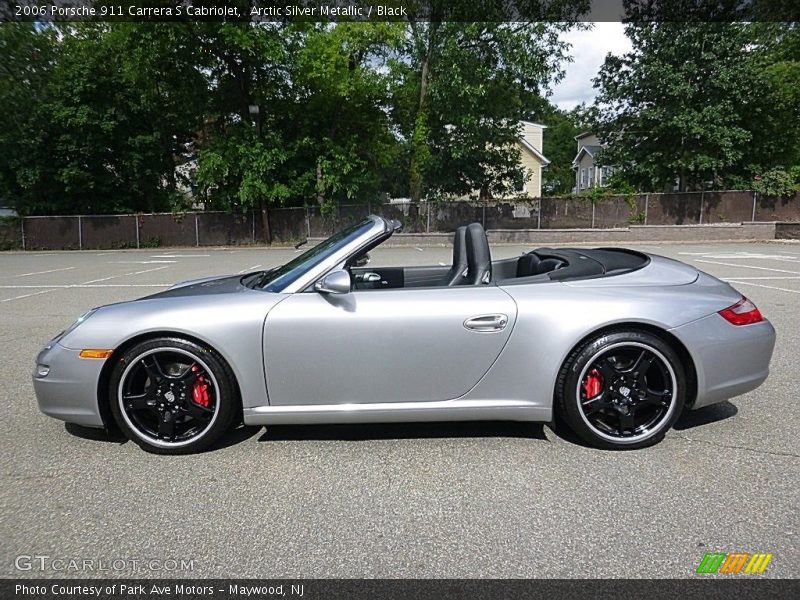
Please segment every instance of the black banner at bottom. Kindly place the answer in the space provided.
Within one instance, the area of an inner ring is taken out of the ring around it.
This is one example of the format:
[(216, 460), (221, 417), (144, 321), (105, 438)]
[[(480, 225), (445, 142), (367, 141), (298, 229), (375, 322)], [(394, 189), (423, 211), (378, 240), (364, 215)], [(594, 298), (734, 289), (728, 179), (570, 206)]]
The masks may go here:
[(800, 598), (800, 581), (746, 578), (700, 578), (681, 580), (560, 580), (436, 579), (430, 580), (382, 579), (232, 580), (115, 580), (111, 579), (7, 580), (0, 581), (0, 598), (61, 600), (80, 598), (98, 598), (103, 600), (184, 599), (214, 598), (219, 600), (252, 598), (263, 599), (281, 598), (311, 600), (332, 598), (354, 600), (398, 598), (418, 600), (438, 600), (444, 598), (483, 600), (522, 598), (576, 598), (620, 600), (647, 596), (693, 598), (735, 598), (739, 600), (770, 597)]

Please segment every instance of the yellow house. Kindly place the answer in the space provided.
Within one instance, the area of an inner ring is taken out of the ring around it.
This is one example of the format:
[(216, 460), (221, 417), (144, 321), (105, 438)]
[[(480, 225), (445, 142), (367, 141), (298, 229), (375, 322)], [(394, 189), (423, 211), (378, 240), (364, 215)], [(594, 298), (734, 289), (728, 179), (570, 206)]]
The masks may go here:
[(521, 133), (517, 142), (520, 152), (520, 160), (525, 172), (526, 178), (522, 188), (518, 190), (519, 194), (532, 198), (541, 198), (542, 176), (542, 170), (551, 162), (543, 155), (543, 130), (547, 127), (541, 124), (527, 121), (521, 121)]

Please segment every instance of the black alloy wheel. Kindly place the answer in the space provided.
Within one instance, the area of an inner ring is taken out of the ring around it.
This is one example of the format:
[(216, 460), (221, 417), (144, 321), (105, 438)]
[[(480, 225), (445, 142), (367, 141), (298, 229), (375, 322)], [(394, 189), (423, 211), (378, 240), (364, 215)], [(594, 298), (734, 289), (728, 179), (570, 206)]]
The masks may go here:
[(660, 441), (679, 415), (685, 401), (685, 371), (677, 354), (663, 339), (647, 332), (629, 331), (603, 335), (585, 344), (571, 355), (559, 378), (557, 389), (558, 408), (569, 425), (582, 439), (595, 446), (614, 449), (643, 447)]
[(112, 411), (120, 427), (128, 437), (148, 451), (166, 454), (195, 452), (208, 446), (230, 427), (234, 412), (235, 388), (229, 368), (217, 354), (192, 342), (175, 338), (163, 338), (136, 345), (122, 356), (112, 373), (110, 394)]

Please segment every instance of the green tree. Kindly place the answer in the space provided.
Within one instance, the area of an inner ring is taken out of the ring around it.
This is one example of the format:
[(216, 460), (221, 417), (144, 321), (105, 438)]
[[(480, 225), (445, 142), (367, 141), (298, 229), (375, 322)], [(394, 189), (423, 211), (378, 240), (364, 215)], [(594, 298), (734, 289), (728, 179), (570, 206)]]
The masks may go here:
[(626, 34), (631, 39), (633, 50), (621, 57), (608, 55), (595, 81), (599, 91), (596, 101), (596, 130), (608, 146), (601, 156), (605, 162), (620, 166), (629, 180), (639, 188), (656, 190), (671, 187), (677, 178), (681, 191), (696, 188), (710, 181), (718, 183), (728, 174), (741, 172), (749, 158), (753, 118), (761, 114), (759, 100), (761, 77), (752, 56), (751, 25), (742, 23), (666, 22), (639, 22), (626, 25)]
[(544, 153), (551, 162), (543, 172), (543, 194), (550, 194), (557, 195), (570, 193), (575, 184), (575, 173), (572, 167), (572, 162), (577, 152), (575, 137), (589, 128), (584, 113), (583, 105), (568, 111), (562, 110), (548, 102), (536, 113), (534, 118), (548, 127), (544, 130), (543, 141)]
[(566, 58), (567, 45), (558, 38), (559, 33), (570, 28), (576, 12), (585, 5), (581, 2), (566, 2), (558, 5), (564, 22), (497, 22), (469, 23), (444, 21), (448, 14), (445, 3), (431, 2), (431, 18), (424, 21), (410, 15), (404, 47), (391, 65), (395, 77), (394, 100), (394, 118), (407, 149), (409, 180), (408, 189), (412, 200), (439, 194), (466, 194), (478, 189), (484, 197), (510, 190), (522, 177), (514, 141), (518, 134), (518, 122), (537, 106), (547, 84), (562, 77), (560, 65)]
[[(338, 203), (373, 199), (382, 187), (382, 172), (396, 162), (397, 140), (391, 135), (387, 114), (388, 88), (386, 77), (379, 69), (381, 59), (402, 30), (392, 23), (334, 24), (297, 23), (286, 25), (231, 24), (199, 36), (199, 43), (208, 48), (210, 79), (215, 82), (213, 110), (206, 141), (200, 145), (198, 180), (213, 205), (237, 210), (255, 208), (263, 210), (270, 204), (320, 204), (326, 211)], [(248, 114), (250, 105), (258, 106), (258, 116)]]
[(388, 77), (383, 67), (387, 56), (400, 42), (403, 29), (400, 23), (339, 23), (335, 25), (315, 24), (302, 31), (301, 43), (296, 44), (291, 76), (296, 95), (289, 134), (293, 139), (300, 172), (294, 182), (294, 193), (302, 199), (315, 199), (317, 204), (326, 207), (334, 203), (373, 200), (384, 186), (383, 171), (396, 164), (399, 150), (397, 139), (392, 136), (388, 116), (389, 92)]
[(165, 25), (120, 23), (113, 26), (106, 24), (76, 24), (60, 29), (11, 23), (0, 27), (0, 41), (5, 55), (14, 57), (0, 73), (0, 93), (5, 104), (14, 108), (3, 113), (0, 137), (0, 183), (2, 192), (21, 213), (97, 213), (168, 209), (174, 194), (174, 161), (190, 131), (196, 130), (202, 114), (203, 79), (193, 60), (191, 47), (175, 38), (175, 30)]
[(800, 167), (800, 145), (797, 141), (800, 137), (800, 26), (796, 23), (763, 22), (752, 25), (754, 51), (751, 59), (761, 76), (758, 92), (760, 110), (753, 112), (750, 127), (753, 134), (752, 152), (748, 163), (748, 175), (756, 176), (767, 175), (769, 171), (782, 170), (788, 175), (793, 168)]
[(286, 107), (292, 103), (286, 66), (288, 52), (284, 37), (286, 26), (281, 24), (258, 26), (248, 23), (207, 23), (200, 27), (187, 26), (202, 56), (202, 67), (207, 75), (210, 94), (203, 130), (197, 143), (198, 161), (197, 180), (201, 193), (213, 207), (236, 211), (261, 209), (265, 234), (270, 237), (266, 209), (269, 204), (283, 202), (290, 194), (284, 166), (291, 165), (292, 152), (283, 136)]
[(31, 199), (40, 198), (47, 192), (46, 186), (42, 185), (41, 172), (46, 169), (46, 155), (39, 140), (47, 135), (43, 131), (45, 124), (38, 124), (37, 106), (45, 97), (48, 80), (54, 67), (57, 41), (56, 32), (51, 28), (38, 32), (34, 26), (26, 23), (14, 24), (0, 25), (0, 55), (4, 56), (0, 63), (0, 103), (4, 108), (0, 113), (0, 197), (23, 214), (33, 211)]

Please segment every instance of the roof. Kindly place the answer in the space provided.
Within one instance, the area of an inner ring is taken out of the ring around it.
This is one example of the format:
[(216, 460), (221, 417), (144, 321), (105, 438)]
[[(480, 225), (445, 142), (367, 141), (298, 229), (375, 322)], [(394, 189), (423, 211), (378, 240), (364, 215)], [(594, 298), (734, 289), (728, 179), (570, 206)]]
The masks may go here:
[(543, 129), (548, 128), (546, 125), (539, 123), (526, 120), (521, 120), (520, 122), (525, 124), (532, 125), (539, 127)]
[(575, 141), (591, 135), (594, 135), (594, 133), (590, 131), (586, 131), (581, 133), (574, 137)]
[(545, 166), (550, 164), (550, 160), (545, 157), (542, 153), (526, 140), (522, 137), (519, 137), (518, 140), (521, 145), (537, 157)]
[(602, 146), (598, 145), (586, 145), (581, 147), (581, 149), (573, 160), (573, 167), (577, 165), (578, 161), (581, 159), (583, 154), (587, 154), (593, 158), (602, 150)]

